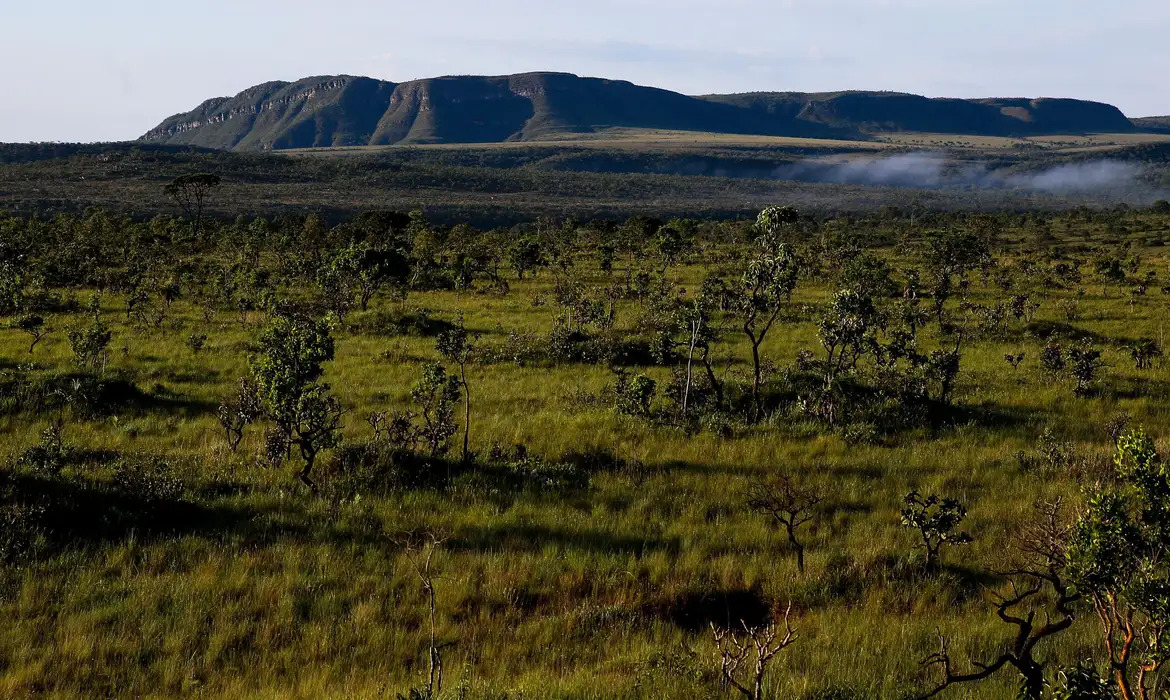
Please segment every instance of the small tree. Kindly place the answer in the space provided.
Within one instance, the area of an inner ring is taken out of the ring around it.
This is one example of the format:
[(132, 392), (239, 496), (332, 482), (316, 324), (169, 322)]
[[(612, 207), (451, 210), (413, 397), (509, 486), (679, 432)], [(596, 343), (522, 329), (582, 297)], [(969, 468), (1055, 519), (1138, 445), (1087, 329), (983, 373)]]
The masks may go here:
[(1144, 370), (1152, 368), (1153, 362), (1156, 358), (1162, 357), (1163, 352), (1157, 341), (1149, 338), (1143, 338), (1131, 344), (1130, 349), (1131, 356), (1134, 360), (1138, 370)]
[(263, 415), (263, 407), (258, 388), (250, 379), (245, 377), (240, 379), (235, 396), (222, 402), (217, 410), (217, 418), (225, 432), (231, 451), (236, 451), (243, 438), (244, 431), (247, 426)]
[(928, 234), (923, 255), (923, 260), (930, 282), (936, 320), (942, 326), (945, 303), (954, 295), (957, 279), (961, 290), (969, 274), (977, 268), (990, 266), (992, 262), (989, 239), (979, 232), (969, 231), (943, 230)]
[(397, 297), (401, 300), (405, 300), (408, 281), (411, 273), (410, 261), (401, 252), (391, 249), (377, 248), (361, 244), (358, 248), (355, 283), (358, 290), (361, 309), (366, 312), (370, 302), (379, 291), (389, 285), (398, 292)]
[(422, 700), (435, 700), (441, 692), (443, 681), (443, 664), (442, 653), (445, 648), (453, 645), (453, 642), (440, 642), (437, 633), (437, 607), (435, 583), (438, 577), (434, 573), (433, 566), (436, 553), (440, 550), (445, 540), (435, 533), (427, 533), (421, 539), (409, 534), (399, 542), (404, 554), (413, 567), (427, 598), (429, 631), (428, 648), (428, 675), (426, 685), (421, 692), (411, 691), (412, 698), (421, 696)]
[(287, 445), (299, 447), (305, 465), (297, 475), (303, 483), (315, 490), (310, 474), (319, 451), (335, 446), (343, 412), (338, 401), (328, 394), (329, 385), (318, 383), (323, 373), (323, 363), (334, 357), (334, 344), (328, 324), (323, 321), (288, 315), (276, 315), (260, 336), (257, 343), (258, 349), (251, 359), (252, 372), (267, 416), (276, 424)]
[(68, 330), (67, 336), (76, 364), (87, 369), (96, 370), (104, 367), (108, 358), (107, 348), (112, 338), (112, 333), (105, 325), (100, 316), (95, 315), (91, 323), (87, 325), (76, 325)]
[(1074, 393), (1080, 397), (1088, 396), (1092, 392), (1099, 370), (1107, 366), (1102, 359), (1102, 352), (1088, 345), (1068, 349), (1068, 368), (1075, 381)]
[(32, 341), (29, 347), (30, 355), (34, 350), (36, 345), (45, 337), (54, 331), (47, 325), (45, 319), (41, 316), (34, 314), (29, 314), (20, 318), (15, 324), (18, 329), (32, 337)]
[(651, 406), (657, 391), (657, 383), (651, 378), (643, 374), (632, 376), (623, 369), (618, 369), (615, 374), (614, 392), (615, 396), (615, 409), (620, 413), (626, 415), (647, 418), (651, 416)]
[(796, 535), (800, 528), (818, 516), (817, 508), (824, 499), (823, 493), (817, 488), (801, 486), (788, 474), (780, 474), (769, 480), (755, 482), (749, 489), (747, 497), (747, 505), (756, 512), (770, 516), (778, 524), (784, 527), (789, 542), (797, 554), (798, 569), (803, 575), (805, 568), (804, 558), (805, 546)]
[(420, 407), (420, 413), (423, 423), (418, 429), (419, 435), (432, 457), (439, 457), (450, 450), (450, 439), (457, 431), (454, 415), (455, 406), (458, 402), (461, 384), (457, 377), (449, 376), (442, 364), (436, 362), (424, 366), (422, 376), (411, 392), (412, 397)]
[(201, 223), (205, 201), (212, 192), (221, 185), (220, 176), (208, 173), (195, 173), (177, 177), (165, 186), (164, 190), (167, 195), (174, 199), (186, 215), (194, 220), (194, 231), (197, 236), (201, 228)]
[(885, 325), (885, 318), (877, 309), (871, 298), (850, 289), (838, 291), (820, 323), (818, 336), (826, 352), (822, 375), (823, 385), (817, 412), (831, 423), (835, 421), (837, 410), (834, 398), (839, 378), (844, 374), (853, 371), (862, 357), (878, 349), (877, 334)]
[[(711, 629), (720, 658), (720, 674), (724, 685), (734, 688), (750, 700), (763, 700), (763, 682), (769, 664), (775, 656), (797, 640), (797, 634), (791, 625), (791, 603), (784, 614), (784, 636), (774, 623), (759, 627), (750, 626), (741, 620), (742, 632), (718, 628), (712, 622)], [(741, 668), (750, 660), (752, 665), (746, 678), (742, 678)]]
[(207, 335), (202, 333), (194, 333), (187, 336), (185, 343), (192, 353), (196, 355), (200, 354), (206, 345)]
[(791, 208), (773, 207), (762, 211), (758, 218), (756, 226), (760, 236), (757, 241), (755, 254), (749, 261), (738, 290), (734, 291), (730, 298), (742, 323), (742, 330), (750, 341), (753, 365), (752, 405), (754, 419), (759, 420), (763, 411), (761, 391), (761, 367), (760, 348), (794, 290), (799, 276), (799, 261), (788, 245), (782, 241), (782, 235), (792, 223)]
[(958, 531), (959, 526), (966, 516), (966, 510), (957, 500), (948, 498), (944, 499), (934, 495), (924, 498), (915, 490), (905, 496), (901, 517), (902, 526), (919, 532), (922, 542), (918, 547), (926, 552), (926, 570), (937, 571), (941, 564), (941, 547), (946, 546), (963, 546), (973, 541), (967, 532)]
[(470, 423), (471, 417), (470, 389), (467, 377), (467, 366), (475, 350), (475, 343), (479, 336), (470, 339), (462, 316), (460, 315), (455, 326), (438, 336), (437, 349), (444, 359), (459, 366), (459, 382), (462, 387), (465, 411), (462, 459), (465, 463), (470, 459), (469, 442)]
[(508, 262), (516, 273), (518, 278), (522, 280), (527, 272), (535, 273), (537, 269), (546, 263), (540, 242), (532, 238), (524, 238), (519, 240), (510, 247), (507, 254)]

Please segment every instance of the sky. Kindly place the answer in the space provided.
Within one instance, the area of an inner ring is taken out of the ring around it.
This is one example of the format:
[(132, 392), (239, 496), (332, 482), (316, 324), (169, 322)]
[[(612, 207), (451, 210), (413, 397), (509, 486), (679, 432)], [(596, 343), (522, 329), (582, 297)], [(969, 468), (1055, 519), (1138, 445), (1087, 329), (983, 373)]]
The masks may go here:
[(547, 70), (626, 80), (691, 94), (761, 91), (893, 90), (948, 97), (1074, 97), (1114, 103), (1131, 117), (1170, 114), (1170, 5), (1167, 0), (647, 0), (413, 0), (201, 0), (197, 3), (132, 0), (0, 0), (0, 142), (125, 140), (136, 138), (171, 114), (188, 111), (207, 98), (232, 95), (259, 82), (344, 73), (396, 81), (455, 74), (492, 75)]

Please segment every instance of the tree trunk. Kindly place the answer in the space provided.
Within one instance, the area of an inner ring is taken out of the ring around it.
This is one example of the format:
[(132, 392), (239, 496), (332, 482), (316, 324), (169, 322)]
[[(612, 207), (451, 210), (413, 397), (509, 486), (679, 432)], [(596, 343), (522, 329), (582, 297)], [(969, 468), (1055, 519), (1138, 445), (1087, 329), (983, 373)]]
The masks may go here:
[(759, 348), (760, 343), (752, 336), (752, 351), (754, 376), (753, 385), (753, 420), (759, 421), (762, 411), (761, 398), (760, 394), (761, 390), (761, 374)]
[(466, 374), (465, 364), (461, 364), (461, 380), (463, 385), (465, 400), (465, 413), (464, 434), (462, 458), (463, 462), (467, 463), (469, 459), (469, 440), (470, 418), (471, 411), (470, 408), (470, 394)]
[(684, 417), (687, 415), (689, 396), (692, 380), (692, 375), (693, 357), (697, 339), (697, 334), (701, 327), (701, 320), (692, 324), (692, 335), (688, 355), (687, 370), (682, 409)]
[(792, 528), (788, 528), (788, 538), (791, 544), (795, 549), (797, 557), (798, 570), (802, 575), (805, 571), (805, 566), (804, 557), (805, 549), (802, 543), (798, 541)]
[(1021, 690), (1021, 697), (1027, 700), (1042, 700), (1045, 683), (1044, 678), (1043, 668), (1038, 664), (1033, 661), (1023, 661), (1017, 665), (1017, 669), (1024, 678)]

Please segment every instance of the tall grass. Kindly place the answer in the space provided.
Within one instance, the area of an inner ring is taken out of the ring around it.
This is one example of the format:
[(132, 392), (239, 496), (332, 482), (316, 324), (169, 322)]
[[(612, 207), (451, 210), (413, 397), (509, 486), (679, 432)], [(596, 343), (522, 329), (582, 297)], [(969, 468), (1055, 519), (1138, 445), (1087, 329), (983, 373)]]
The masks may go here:
[[(177, 532), (125, 531), (114, 537), (79, 537), (61, 550), (3, 570), (0, 592), (0, 696), (343, 698), (389, 697), (419, 683), (425, 673), (426, 606), (419, 582), (394, 539), (403, 532), (429, 528), (448, 534), (438, 562), (439, 638), (455, 643), (446, 651), (450, 697), (683, 698), (722, 696), (705, 619), (796, 601), (800, 639), (777, 662), (766, 683), (772, 697), (904, 697), (933, 681), (918, 662), (934, 649), (936, 629), (954, 638), (955, 658), (995, 651), (1008, 633), (992, 614), (981, 587), (1039, 498), (1079, 499), (1080, 486), (1072, 474), (1022, 470), (1015, 454), (1031, 450), (1046, 425), (1088, 453), (1108, 452), (1107, 419), (1124, 412), (1155, 436), (1170, 436), (1170, 372), (1164, 363), (1140, 373), (1121, 349), (1110, 346), (1100, 394), (1084, 400), (1037, 368), (1039, 341), (1021, 323), (1009, 322), (1010, 339), (968, 344), (957, 397), (970, 418), (938, 431), (920, 430), (882, 444), (852, 444), (785, 414), (728, 438), (685, 433), (572, 400), (575, 393), (600, 394), (613, 377), (603, 366), (474, 365), (469, 377), (474, 395), (473, 450), (518, 443), (551, 458), (601, 447), (637, 468), (597, 473), (587, 491), (575, 494), (415, 490), (339, 503), (305, 492), (287, 468), (273, 469), (260, 460), (262, 433), (253, 426), (237, 454), (228, 451), (213, 410), (246, 370), (246, 348), (257, 330), (224, 313), (206, 323), (188, 302), (176, 302), (162, 330), (139, 330), (128, 325), (117, 298), (105, 298), (104, 318), (115, 330), (109, 372), (127, 372), (158, 404), (100, 419), (72, 419), (64, 427), (67, 441), (88, 451), (162, 456), (185, 484), (185, 498), (205, 509), (195, 525)], [(370, 432), (362, 419), (369, 411), (404, 408), (423, 361), (438, 359), (431, 337), (367, 335), (342, 329), (326, 378), (347, 408), (345, 438), (359, 441)], [(434, 292), (412, 294), (407, 303), (450, 321), (460, 312), (485, 343), (500, 342), (510, 330), (548, 331), (552, 312), (529, 302), (552, 285), (548, 275), (514, 283), (508, 297)], [(808, 572), (801, 577), (779, 531), (743, 505), (750, 479), (780, 469), (823, 488), (836, 508), (808, 529)], [(972, 546), (946, 551), (947, 570), (935, 578), (910, 566), (914, 538), (899, 525), (900, 498), (911, 488), (953, 496), (968, 506)], [(1063, 318), (1056, 290), (1045, 297), (1036, 321), (1073, 325), (1109, 339), (1159, 336), (1167, 302), (1156, 291), (1136, 305), (1089, 287), (1078, 322)], [(22, 334), (0, 329), (0, 361), (6, 369), (31, 361), (39, 374), (66, 371), (72, 358), (63, 332), (53, 334), (29, 354)], [(34, 443), (52, 416), (0, 416), (1, 458), (11, 461)], [(780, 327), (769, 336), (763, 355), (785, 367), (801, 348), (817, 349), (814, 323), (807, 321)], [(1099, 656), (1098, 632), (1085, 619), (1043, 651), (1061, 664)], [(953, 688), (947, 698), (1011, 697), (1016, 679), (1005, 673), (984, 683)], [(832, 291), (825, 286), (803, 286), (794, 304), (817, 303)], [(682, 284), (696, 285), (707, 269), (696, 263), (673, 273)], [(732, 332), (724, 337), (742, 371), (748, 345)], [(208, 347), (196, 355), (183, 342), (194, 331), (208, 334)], [(1029, 360), (1013, 371), (1002, 357), (1021, 348)], [(977, 284), (975, 299), (989, 301), (997, 293)], [(648, 367), (646, 373), (665, 381), (667, 370)], [(367, 315), (392, 308), (379, 300)], [(634, 314), (626, 303), (618, 324)]]

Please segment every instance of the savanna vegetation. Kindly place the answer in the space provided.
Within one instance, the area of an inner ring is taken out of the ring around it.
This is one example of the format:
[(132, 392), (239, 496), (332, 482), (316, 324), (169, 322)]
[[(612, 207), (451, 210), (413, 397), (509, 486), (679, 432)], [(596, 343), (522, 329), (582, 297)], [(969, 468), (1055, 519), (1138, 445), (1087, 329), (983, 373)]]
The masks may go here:
[(1170, 372), (1162, 359), (1170, 279), (1170, 206), (1016, 214), (943, 213), (889, 207), (869, 215), (824, 217), (780, 205), (743, 221), (538, 219), (503, 229), (437, 224), (418, 212), (371, 211), (332, 220), (302, 215), (221, 217), (223, 182), (192, 171), (159, 191), (185, 214), (134, 218), (103, 210), (0, 217), (0, 692), (4, 697), (603, 698), (1161, 698), (1170, 612), (1170, 473), (1163, 460), (1170, 438)]
[[(430, 221), (450, 227), (462, 223), (484, 228), (530, 223), (542, 217), (621, 220), (636, 216), (706, 220), (748, 219), (778, 200), (819, 217), (869, 216), (889, 207), (917, 218), (935, 212), (1060, 212), (1080, 206), (1109, 209), (1121, 202), (1144, 207), (1166, 198), (1170, 187), (1170, 143), (1137, 143), (1111, 146), (1023, 147), (1001, 143), (964, 147), (950, 141), (938, 143), (855, 141), (761, 142), (753, 138), (677, 132), (669, 139), (654, 138), (655, 134), (618, 135), (582, 142), (481, 144), (242, 153), (142, 143), (86, 144), (0, 144), (0, 209), (25, 217), (50, 217), (63, 213), (79, 215), (92, 206), (143, 221), (161, 213), (197, 217), (165, 191), (174, 178), (215, 172), (225, 185), (205, 202), (204, 214), (231, 219), (242, 213), (270, 219), (316, 213), (331, 227), (368, 210), (423, 210)], [(861, 185), (797, 175), (808, 158), (859, 158), (920, 153), (923, 148), (944, 149), (956, 173), (989, 169), (1008, 177), (1114, 159), (1141, 172), (1134, 180), (1070, 192), (1001, 187)]]

